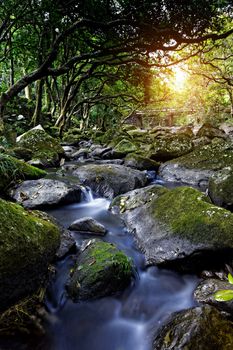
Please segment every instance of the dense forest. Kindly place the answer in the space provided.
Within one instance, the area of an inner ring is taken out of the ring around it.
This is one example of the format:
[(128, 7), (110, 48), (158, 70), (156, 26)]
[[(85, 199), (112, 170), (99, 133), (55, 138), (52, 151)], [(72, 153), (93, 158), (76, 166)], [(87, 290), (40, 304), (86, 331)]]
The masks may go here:
[(233, 113), (233, 1), (227, 0), (0, 0), (0, 350), (194, 350), (233, 349)]

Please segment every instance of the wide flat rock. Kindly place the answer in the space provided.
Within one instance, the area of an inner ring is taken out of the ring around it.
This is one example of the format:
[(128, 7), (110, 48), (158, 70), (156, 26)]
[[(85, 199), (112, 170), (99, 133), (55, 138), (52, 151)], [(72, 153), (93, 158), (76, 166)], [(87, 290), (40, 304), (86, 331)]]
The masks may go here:
[(86, 164), (88, 165), (81, 166), (73, 171), (72, 175), (77, 176), (81, 183), (85, 185), (90, 187), (93, 191), (100, 195), (108, 198), (112, 198), (118, 195), (126, 192), (146, 185), (147, 181), (147, 177), (145, 173), (138, 170), (128, 168), (122, 165), (112, 164)]
[(25, 181), (14, 189), (10, 190), (10, 196), (16, 201), (21, 204), (26, 208), (34, 209), (37, 208), (49, 207), (77, 202), (81, 201), (81, 196), (82, 190), (80, 186), (72, 186), (65, 183), (61, 181), (49, 179), (41, 179), (39, 180), (31, 180)]

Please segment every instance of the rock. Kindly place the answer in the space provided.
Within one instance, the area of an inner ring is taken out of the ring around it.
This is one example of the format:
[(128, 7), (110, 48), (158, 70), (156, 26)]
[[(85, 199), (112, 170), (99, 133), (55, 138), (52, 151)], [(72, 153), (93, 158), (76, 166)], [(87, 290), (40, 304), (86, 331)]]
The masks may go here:
[(113, 149), (110, 147), (103, 147), (102, 145), (98, 145), (95, 144), (91, 145), (90, 150), (90, 157), (97, 158), (97, 159), (102, 158), (104, 154), (109, 152)]
[(138, 148), (137, 147), (134, 143), (126, 139), (122, 139), (114, 148), (114, 152), (120, 155), (120, 154), (125, 155), (129, 153), (137, 151)]
[(233, 142), (228, 142), (218, 139), (214, 139), (211, 144), (195, 149), (194, 151), (188, 154), (173, 160), (167, 162), (162, 165), (159, 170), (159, 174), (163, 180), (167, 181), (183, 183), (201, 187), (201, 188), (206, 189), (208, 185), (209, 178), (217, 171), (225, 167), (233, 165)]
[(229, 350), (233, 348), (233, 323), (229, 320), (217, 310), (210, 306), (204, 306), (202, 307), (198, 307), (186, 310), (173, 314), (162, 328), (157, 333), (153, 341), (153, 350), (179, 350), (183, 349), (188, 350), (212, 350), (214, 349)]
[(153, 149), (151, 150), (151, 154), (150, 158), (157, 161), (166, 161), (175, 158), (179, 157), (192, 151), (193, 147), (192, 141), (188, 135), (188, 137), (184, 135), (180, 134), (181, 135), (172, 135), (168, 137), (158, 138), (155, 139), (153, 145)]
[(4, 192), (12, 185), (18, 181), (18, 180), (29, 179), (37, 179), (43, 177), (47, 174), (46, 172), (42, 170), (32, 166), (9, 155), (0, 153), (0, 190)]
[[(38, 125), (31, 129), (33, 131), (37, 130), (44, 131), (45, 131), (43, 127), (39, 124), (40, 125)], [(27, 132), (24, 133), (20, 135), (16, 138), (16, 142), (18, 142), (27, 135)]]
[(32, 151), (32, 160), (38, 160), (42, 163), (44, 167), (55, 166), (59, 164), (59, 159), (63, 156), (64, 152), (58, 141), (54, 138), (47, 134), (44, 130), (38, 129), (32, 129), (20, 136), (20, 138), (17, 143), (17, 146), (28, 148)]
[(72, 146), (65, 145), (61, 147), (63, 148), (65, 157), (69, 159), (72, 159), (73, 154), (76, 152), (77, 152), (77, 148), (73, 146)]
[(58, 227), (51, 222), (40, 217), (40, 212), (34, 213), (25, 211), (22, 207), (16, 204), (0, 200), (0, 291), (0, 309), (4, 310), (23, 297), (36, 291), (44, 280), (47, 274), (48, 266), (55, 256), (56, 251), (60, 243), (60, 233)]
[(75, 160), (82, 159), (87, 159), (89, 154), (89, 148), (82, 148), (80, 149), (74, 153), (72, 155), (72, 159), (77, 159)]
[(201, 126), (196, 135), (197, 138), (202, 137), (208, 137), (209, 139), (213, 139), (216, 137), (226, 139), (227, 137), (227, 136), (224, 130), (218, 128), (208, 123), (206, 123)]
[(74, 238), (71, 232), (70, 231), (63, 228), (62, 230), (61, 228), (62, 233), (61, 236), (61, 241), (60, 246), (57, 252), (56, 253), (56, 257), (59, 259), (63, 259), (67, 254), (74, 253), (77, 251), (76, 243)]
[(208, 188), (208, 193), (210, 197), (214, 204), (221, 206), (225, 208), (232, 209), (233, 207), (233, 167), (227, 167), (217, 172), (210, 178)]
[(15, 147), (10, 150), (10, 155), (19, 159), (22, 159), (26, 161), (30, 160), (32, 156), (32, 151), (29, 149), (21, 147)]
[(68, 185), (61, 181), (49, 179), (41, 179), (37, 180), (25, 181), (14, 189), (11, 189), (10, 196), (16, 201), (21, 204), (26, 208), (35, 209), (54, 206), (67, 204), (81, 201), (81, 196), (82, 190), (80, 186), (74, 186)]
[(223, 265), (231, 260), (233, 251), (233, 214), (222, 208), (214, 206), (204, 194), (194, 189), (187, 187), (180, 187), (170, 190), (158, 185), (153, 185), (142, 189), (138, 189), (115, 198), (111, 204), (111, 210), (120, 212), (128, 228), (134, 235), (140, 249), (145, 253), (146, 265), (155, 265), (187, 272), (196, 272)]
[(135, 153), (129, 153), (125, 158), (124, 165), (130, 167), (140, 170), (158, 170), (160, 163), (157, 162), (153, 160)]
[(112, 198), (117, 195), (126, 192), (135, 188), (144, 186), (147, 182), (147, 178), (145, 174), (137, 170), (131, 169), (122, 165), (110, 164), (102, 164), (98, 165), (94, 164), (86, 164), (88, 165), (81, 166), (72, 173), (75, 176), (77, 176), (81, 183), (85, 185), (90, 187), (93, 191), (100, 195), (108, 198)]
[(213, 279), (209, 279), (201, 281), (199, 285), (197, 287), (194, 293), (194, 297), (197, 301), (198, 303), (209, 304), (221, 310), (228, 312), (232, 314), (233, 312), (233, 300), (220, 302), (215, 299), (214, 295), (217, 291), (222, 290), (232, 290), (233, 292), (233, 285), (231, 284), (227, 281), (223, 281), (216, 279), (211, 278)]
[(70, 225), (69, 229), (73, 231), (78, 231), (83, 233), (99, 235), (105, 235), (107, 231), (105, 227), (94, 219), (90, 217), (84, 217), (75, 221)]
[(105, 242), (98, 242), (92, 241), (78, 257), (73, 273), (69, 282), (67, 285), (68, 294), (74, 301), (98, 298), (105, 296), (114, 294), (117, 292), (121, 291), (129, 285), (131, 281), (133, 268), (131, 260), (122, 252), (119, 250), (112, 244)]

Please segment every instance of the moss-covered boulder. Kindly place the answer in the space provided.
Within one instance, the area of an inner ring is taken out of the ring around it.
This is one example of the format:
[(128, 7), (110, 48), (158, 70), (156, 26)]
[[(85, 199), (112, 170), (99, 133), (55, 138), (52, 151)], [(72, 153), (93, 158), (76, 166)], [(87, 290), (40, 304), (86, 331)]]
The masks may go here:
[(201, 350), (211, 350), (215, 349), (222, 350), (231, 350), (233, 347), (233, 322), (220, 312), (213, 307), (209, 306), (203, 306), (190, 309), (179, 312), (172, 315), (161, 329), (157, 331), (153, 341), (153, 350), (192, 350), (196, 349)]
[(198, 131), (196, 135), (197, 138), (203, 137), (207, 137), (210, 139), (214, 139), (215, 137), (220, 138), (226, 139), (227, 137), (227, 135), (224, 130), (218, 128), (208, 123), (204, 123)]
[(151, 158), (157, 161), (165, 161), (182, 156), (183, 155), (191, 152), (193, 148), (192, 140), (188, 137), (182, 134), (178, 134), (180, 135), (172, 135), (168, 137), (163, 137), (157, 138), (154, 140), (153, 147), (151, 151)]
[(32, 157), (32, 151), (30, 149), (22, 147), (14, 147), (9, 150), (8, 154), (13, 155), (11, 156), (15, 157), (19, 159), (22, 159), (26, 161), (30, 160)]
[(73, 173), (74, 176), (78, 177), (81, 183), (85, 185), (90, 187), (93, 191), (100, 195), (108, 198), (112, 198), (117, 195), (124, 193), (135, 188), (144, 186), (146, 184), (147, 180), (146, 174), (138, 170), (128, 168), (122, 165), (112, 164), (88, 164), (83, 166), (78, 167)]
[(59, 164), (60, 157), (64, 155), (64, 151), (59, 142), (59, 141), (52, 137), (43, 130), (39, 129), (32, 129), (27, 132), (21, 136), (17, 143), (17, 146), (28, 148), (32, 151), (32, 161), (39, 160), (43, 167), (55, 166)]
[(32, 212), (28, 212), (18, 205), (0, 199), (0, 291), (0, 310), (5, 309), (23, 297), (30, 293), (34, 293), (44, 280), (47, 274), (48, 266), (54, 257), (57, 249), (60, 243), (60, 232), (57, 226), (49, 220), (45, 220), (39, 215), (39, 211), (35, 216)]
[(124, 165), (130, 167), (140, 170), (158, 170), (160, 163), (136, 153), (131, 153), (126, 156), (124, 161)]
[(130, 284), (133, 273), (133, 268), (131, 260), (122, 252), (119, 250), (112, 244), (104, 242), (96, 242), (94, 241), (79, 255), (70, 280), (67, 286), (69, 296), (75, 301), (97, 298), (113, 294), (122, 290)]
[(45, 171), (32, 166), (11, 156), (4, 153), (0, 153), (0, 191), (5, 192), (8, 188), (19, 180), (30, 179), (38, 179), (45, 176), (46, 172)]
[(111, 204), (112, 210), (120, 212), (130, 231), (134, 234), (140, 249), (145, 253), (146, 260), (147, 264), (154, 264), (179, 270), (193, 272), (223, 266), (225, 262), (229, 262), (232, 258), (233, 250), (233, 214), (222, 208), (213, 205), (206, 195), (194, 189), (187, 187), (181, 187), (170, 190), (157, 185), (145, 187), (125, 194), (116, 198)]
[(167, 162), (162, 165), (159, 170), (159, 174), (164, 180), (174, 182), (180, 182), (197, 186), (204, 188), (207, 188), (209, 179), (215, 172), (220, 170), (225, 167), (233, 165), (233, 142), (231, 141), (227, 142), (221, 139), (214, 139), (211, 144), (197, 148), (192, 152), (188, 154), (173, 160)]
[(122, 139), (115, 147), (114, 149), (115, 153), (119, 154), (119, 156), (121, 155), (125, 155), (129, 153), (137, 151), (138, 148), (137, 147), (134, 143), (129, 140), (125, 139)]
[(226, 208), (231, 209), (233, 208), (233, 165), (232, 167), (228, 167), (224, 168), (220, 171), (219, 171), (212, 176), (209, 181), (208, 190), (209, 195), (213, 202), (214, 203), (219, 206), (222, 206)]

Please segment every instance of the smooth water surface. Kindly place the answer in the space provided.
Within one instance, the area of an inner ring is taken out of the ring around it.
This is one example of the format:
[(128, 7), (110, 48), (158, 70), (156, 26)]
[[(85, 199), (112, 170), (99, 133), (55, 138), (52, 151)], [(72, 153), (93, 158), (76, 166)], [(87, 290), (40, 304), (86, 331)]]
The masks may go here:
[[(86, 216), (95, 218), (109, 230), (103, 240), (114, 243), (135, 261), (136, 276), (130, 287), (121, 294), (115, 297), (108, 297), (88, 302), (74, 303), (66, 298), (65, 283), (69, 275), (69, 271), (74, 262), (74, 256), (69, 256), (57, 264), (57, 273), (55, 281), (49, 288), (47, 298), (47, 307), (50, 313), (47, 326), (48, 335), (39, 349), (57, 350), (151, 350), (152, 338), (155, 331), (172, 312), (191, 307), (194, 303), (192, 294), (197, 282), (197, 278), (193, 276), (182, 276), (170, 271), (159, 269), (155, 267), (145, 268), (143, 255), (135, 248), (132, 236), (127, 231), (119, 218), (108, 211), (109, 202), (102, 198), (93, 199), (90, 192), (86, 192), (86, 196), (88, 200), (78, 204), (68, 205), (48, 212), (67, 228), (76, 219)], [(92, 236), (82, 236), (77, 233), (73, 233), (79, 246), (83, 240), (91, 240)]]

